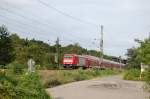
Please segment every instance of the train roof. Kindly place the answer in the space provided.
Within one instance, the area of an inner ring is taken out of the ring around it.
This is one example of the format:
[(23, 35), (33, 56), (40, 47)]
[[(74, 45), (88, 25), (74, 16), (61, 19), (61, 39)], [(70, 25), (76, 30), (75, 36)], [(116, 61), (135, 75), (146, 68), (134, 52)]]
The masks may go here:
[(77, 54), (64, 54), (64, 56), (69, 56), (69, 55), (73, 56), (77, 56)]
[[(113, 60), (103, 59), (103, 63), (104, 62), (115, 64), (121, 64), (118, 62), (112, 61)], [(98, 57), (88, 55), (82, 55), (84, 56), (91, 59), (102, 60)], [(124, 64), (122, 64), (121, 62), (122, 65), (126, 65)]]
[(115, 64), (120, 64), (124, 65), (124, 64), (117, 62), (105, 59), (102, 60), (105, 62), (107, 62)]

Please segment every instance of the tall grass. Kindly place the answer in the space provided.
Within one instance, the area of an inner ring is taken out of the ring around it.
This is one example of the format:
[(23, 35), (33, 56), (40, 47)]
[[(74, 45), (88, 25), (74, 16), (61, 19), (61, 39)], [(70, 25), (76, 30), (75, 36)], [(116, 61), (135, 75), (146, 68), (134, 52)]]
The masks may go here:
[(136, 80), (141, 80), (140, 77), (140, 70), (138, 69), (128, 69), (130, 70), (126, 70), (123, 77), (124, 80), (133, 80), (138, 81)]
[(79, 81), (84, 80), (91, 79), (97, 77), (107, 76), (111, 75), (118, 74), (118, 71), (114, 70), (92, 70), (94, 69), (86, 70), (79, 69), (77, 70), (59, 70), (54, 72), (53, 75), (48, 75), (48, 73), (47, 74), (48, 76), (47, 77), (45, 73), (41, 76), (43, 84), (46, 88), (52, 87), (63, 84), (71, 82)]

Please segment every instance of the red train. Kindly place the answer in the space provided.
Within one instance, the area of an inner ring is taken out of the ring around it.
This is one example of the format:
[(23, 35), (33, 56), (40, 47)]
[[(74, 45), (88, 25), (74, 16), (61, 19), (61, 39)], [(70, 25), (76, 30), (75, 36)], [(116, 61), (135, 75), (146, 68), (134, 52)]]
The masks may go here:
[(83, 55), (69, 54), (64, 54), (63, 63), (64, 68), (68, 67), (75, 68), (81, 67), (84, 68), (98, 67), (101, 66), (99, 67), (103, 69), (110, 68), (123, 68), (124, 66), (124, 64), (108, 60), (105, 59), (101, 60), (97, 57), (88, 55)]

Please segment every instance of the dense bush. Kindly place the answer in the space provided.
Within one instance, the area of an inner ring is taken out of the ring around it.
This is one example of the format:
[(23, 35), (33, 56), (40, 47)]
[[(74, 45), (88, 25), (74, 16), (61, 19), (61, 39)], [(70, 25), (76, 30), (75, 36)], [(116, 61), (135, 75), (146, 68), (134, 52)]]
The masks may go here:
[[(140, 43), (139, 44), (139, 46), (135, 48), (133, 48), (129, 50), (128, 51), (128, 55), (127, 53), (128, 57), (128, 66), (130, 66), (130, 68), (140, 68), (140, 64), (143, 63), (148, 66), (149, 69), (150, 67), (150, 60), (149, 62), (150, 58), (150, 37), (147, 38), (143, 40), (144, 41), (136, 39), (136, 42)], [(149, 89), (150, 91), (150, 70), (148, 69), (144, 74), (143, 76), (147, 83), (147, 85), (146, 85)], [(133, 76), (132, 74), (130, 77)]]
[(15, 94), (14, 90), (15, 92), (15, 86), (13, 85), (15, 85), (12, 80), (9, 80), (11, 79), (6, 76), (5, 77), (5, 73), (1, 71), (0, 76), (0, 99), (13, 99)]
[(39, 80), (39, 76), (35, 73), (30, 73), (22, 76), (17, 88), (18, 88), (18, 89), (22, 94), (21, 98), (19, 99), (50, 99), (50, 98), (41, 84)]
[(146, 88), (150, 93), (150, 66), (145, 73), (146, 86)]
[(41, 84), (40, 80), (39, 79), (39, 75), (38, 77), (37, 73), (28, 73), (24, 74), (24, 73), (20, 75), (13, 74), (13, 72), (7, 71), (1, 70), (0, 73), (0, 99), (51, 99)]
[(16, 75), (20, 75), (24, 73), (24, 69), (28, 67), (26, 66), (16, 62), (14, 62), (8, 65), (9, 73), (15, 74)]
[(140, 70), (138, 69), (130, 69), (125, 71), (123, 79), (128, 80), (140, 80)]

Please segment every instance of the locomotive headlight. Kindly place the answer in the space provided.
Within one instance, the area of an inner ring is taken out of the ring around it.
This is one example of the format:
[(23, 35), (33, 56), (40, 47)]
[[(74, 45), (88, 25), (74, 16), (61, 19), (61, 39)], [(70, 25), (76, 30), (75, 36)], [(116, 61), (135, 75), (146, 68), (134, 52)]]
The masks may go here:
[(64, 60), (64, 62), (74, 62), (71, 60)]

